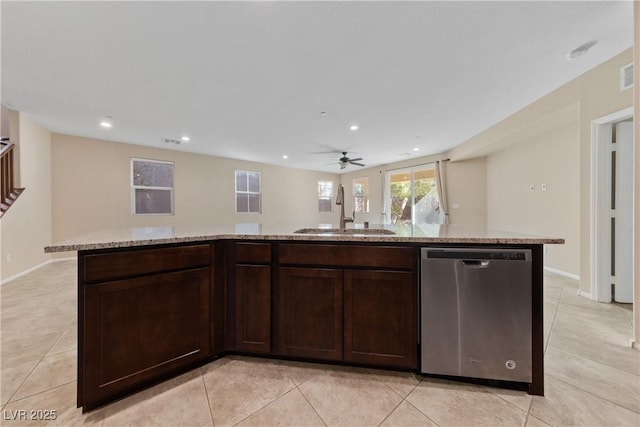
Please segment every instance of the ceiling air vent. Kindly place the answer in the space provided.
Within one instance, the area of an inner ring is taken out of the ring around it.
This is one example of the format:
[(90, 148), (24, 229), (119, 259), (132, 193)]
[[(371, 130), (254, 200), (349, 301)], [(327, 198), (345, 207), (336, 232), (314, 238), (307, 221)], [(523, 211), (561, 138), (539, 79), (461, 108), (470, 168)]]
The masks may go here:
[(181, 144), (181, 141), (176, 139), (167, 138), (163, 138), (162, 141), (165, 143), (179, 145)]
[(621, 68), (621, 91), (623, 91), (633, 86), (633, 63), (631, 63)]

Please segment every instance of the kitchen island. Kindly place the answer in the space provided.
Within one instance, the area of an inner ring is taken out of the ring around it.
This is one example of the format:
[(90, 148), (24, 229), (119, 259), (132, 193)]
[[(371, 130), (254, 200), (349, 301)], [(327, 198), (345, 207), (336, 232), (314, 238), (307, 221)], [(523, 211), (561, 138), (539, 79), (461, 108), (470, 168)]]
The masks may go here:
[(301, 227), (249, 224), (197, 228), (150, 227), (96, 233), (45, 248), (46, 252), (78, 251), (78, 407), (89, 410), (228, 354), (242, 354), (417, 371), (420, 363), (419, 306), (420, 248), (424, 246), (450, 248), (511, 248), (532, 251), (531, 288), (532, 382), (525, 384), (530, 394), (544, 394), (543, 378), (542, 273), (544, 244), (562, 244), (563, 240), (448, 225), (412, 226), (388, 225), (344, 233), (334, 230), (314, 230), (296, 233)]

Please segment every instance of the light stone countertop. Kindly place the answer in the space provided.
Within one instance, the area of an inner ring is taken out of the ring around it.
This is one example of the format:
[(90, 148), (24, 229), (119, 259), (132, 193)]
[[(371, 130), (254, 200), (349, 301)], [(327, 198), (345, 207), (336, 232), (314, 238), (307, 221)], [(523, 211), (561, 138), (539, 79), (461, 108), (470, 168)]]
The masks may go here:
[[(136, 247), (163, 244), (210, 241), (227, 239), (248, 240), (352, 242), (437, 243), (503, 244), (564, 244), (564, 239), (529, 235), (512, 232), (454, 225), (401, 225), (395, 224), (371, 225), (369, 229), (387, 229), (396, 234), (359, 234), (355, 232), (347, 234), (327, 232), (312, 234), (298, 234), (293, 231), (304, 228), (336, 228), (333, 224), (305, 225), (300, 226), (269, 224), (243, 223), (238, 224), (197, 227), (176, 227), (172, 226), (156, 227), (143, 227), (95, 232), (64, 241), (45, 247), (45, 253), (116, 248)], [(355, 229), (362, 228), (362, 224), (356, 224)]]

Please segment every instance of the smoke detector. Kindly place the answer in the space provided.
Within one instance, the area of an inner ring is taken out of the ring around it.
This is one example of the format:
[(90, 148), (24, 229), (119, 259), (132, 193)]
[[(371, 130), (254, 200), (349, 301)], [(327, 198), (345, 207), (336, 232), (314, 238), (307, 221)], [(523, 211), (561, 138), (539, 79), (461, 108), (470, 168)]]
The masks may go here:
[(181, 144), (181, 141), (177, 139), (167, 138), (162, 138), (162, 141), (165, 143), (179, 145)]

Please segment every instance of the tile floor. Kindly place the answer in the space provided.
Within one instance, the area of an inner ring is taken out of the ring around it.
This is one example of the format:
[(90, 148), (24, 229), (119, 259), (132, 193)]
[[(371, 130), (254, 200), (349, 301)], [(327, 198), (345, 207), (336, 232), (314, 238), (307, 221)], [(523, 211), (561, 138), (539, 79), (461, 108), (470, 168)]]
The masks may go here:
[(21, 411), (56, 410), (56, 419), (49, 425), (156, 426), (296, 425), (381, 426), (554, 426), (570, 425), (591, 426), (640, 426), (640, 353), (629, 348), (632, 325), (632, 312), (626, 308), (610, 304), (597, 304), (577, 295), (577, 283), (549, 275), (545, 277), (546, 397), (532, 397), (524, 393), (420, 377), (412, 374), (240, 357), (227, 357), (85, 415), (76, 406), (76, 267), (74, 261), (63, 261), (48, 265), (1, 287), (1, 424), (6, 426), (32, 424), (45, 425), (44, 421), (13, 420)]

